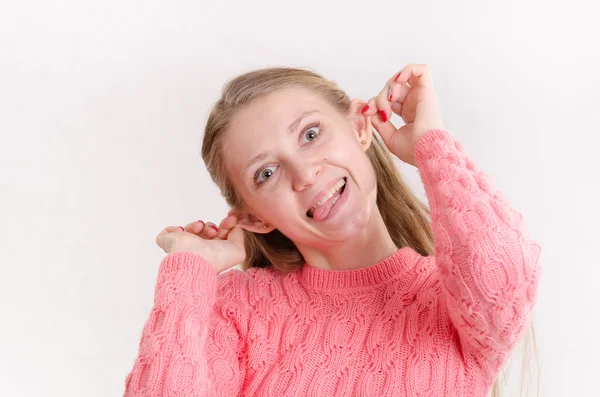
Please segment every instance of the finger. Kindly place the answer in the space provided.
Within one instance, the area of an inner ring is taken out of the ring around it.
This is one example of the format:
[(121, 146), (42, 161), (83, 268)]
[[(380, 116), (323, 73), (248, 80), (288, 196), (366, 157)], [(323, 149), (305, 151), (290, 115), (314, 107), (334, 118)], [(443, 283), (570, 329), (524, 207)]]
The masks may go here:
[(169, 226), (164, 229), (163, 228), (163, 232), (169, 233), (176, 232), (180, 232), (185, 231), (183, 227), (181, 226)]
[[(372, 97), (368, 102), (369, 108), (364, 114), (369, 116), (373, 116), (371, 120), (376, 129), (379, 131), (380, 128), (385, 128), (385, 127), (377, 106), (377, 97)], [(394, 128), (392, 124), (388, 120), (389, 125), (390, 125)]]
[(386, 144), (386, 146), (390, 147), (390, 143), (393, 136), (396, 133), (397, 129), (389, 120), (385, 122), (382, 120), (380, 116), (377, 115), (373, 117), (372, 116), (371, 121), (373, 126), (377, 131)]
[(227, 235), (230, 231), (237, 223), (237, 218), (233, 215), (229, 215), (221, 221), (217, 235), (218, 238), (225, 239), (227, 238)]
[(402, 118), (403, 118), (402, 115), (403, 104), (398, 102), (392, 102), (391, 107), (393, 112)]
[[(389, 86), (386, 82), (386, 84), (383, 88), (375, 98), (376, 107), (380, 111), (378, 116), (384, 124), (387, 120), (388, 121), (391, 116), (391, 105), (389, 99)], [(374, 117), (376, 120), (377, 116)]]
[(406, 97), (413, 87), (405, 83), (398, 83), (392, 82), (389, 89), (389, 93), (388, 98), (392, 105), (397, 102), (400, 103), (404, 103)]
[(387, 94), (386, 99), (390, 102), (400, 99), (402, 102), (410, 90), (411, 86), (404, 82), (399, 82), (397, 81), (404, 69), (402, 70), (388, 79), (385, 85), (382, 90), (383, 91), (387, 90)]
[(205, 225), (203, 221), (199, 220), (194, 222), (188, 223), (185, 227), (185, 231), (186, 231), (193, 234), (198, 234), (204, 229)]
[(182, 230), (183, 229), (179, 226), (168, 226), (161, 230), (161, 231), (157, 236), (157, 243), (160, 236), (161, 239), (165, 235), (169, 233), (176, 232), (181, 232)]
[(395, 79), (396, 82), (401, 83), (408, 83), (411, 87), (415, 87), (419, 85), (423, 87), (433, 87), (433, 81), (429, 65), (423, 64), (408, 64), (402, 69)]
[(162, 232), (158, 234), (155, 240), (156, 245), (157, 245), (162, 249), (166, 251), (164, 248), (164, 240), (165, 236), (167, 233), (163, 230)]
[(374, 97), (375, 105), (379, 111), (379, 112), (371, 118), (372, 125), (378, 132), (388, 147), (391, 138), (397, 129), (389, 119), (391, 117), (392, 109), (390, 102), (388, 100), (387, 93), (384, 88), (375, 99)]
[[(404, 68), (389, 79), (386, 83), (386, 87), (388, 90), (387, 100), (391, 102), (395, 100), (403, 101), (411, 88), (417, 85), (426, 86), (432, 86), (433, 84), (432, 77), (429, 66), (425, 64), (407, 64)], [(398, 85), (403, 88), (400, 89), (395, 85)]]
[(397, 128), (389, 121), (383, 122), (375, 117), (372, 120), (373, 127), (377, 130), (379, 134), (384, 141), (387, 147), (391, 147), (391, 140), (393, 136), (397, 131)]
[(376, 97), (372, 97), (366, 104), (368, 107), (362, 112), (360, 112), (364, 115), (369, 116), (373, 116), (377, 114), (378, 110), (376, 104)]
[(206, 221), (205, 226), (201, 232), (200, 232), (199, 236), (206, 239), (211, 239), (217, 235), (218, 229), (216, 225), (212, 222), (207, 222)]
[(228, 216), (224, 218), (221, 222), (219, 226), (219, 228), (230, 229), (237, 223), (238, 219), (238, 217), (234, 214), (228, 214)]
[(182, 232), (183, 227), (179, 226), (168, 226), (163, 229), (157, 236), (155, 240), (155, 242), (160, 248), (164, 250), (164, 240), (167, 234), (175, 232)]
[(238, 226), (234, 226), (230, 231), (227, 236), (227, 239), (232, 242), (242, 247), (244, 246), (244, 241), (245, 239), (243, 229)]
[[(371, 119), (372, 124), (384, 139), (389, 139), (388, 137), (396, 131), (394, 124), (389, 121), (383, 122), (377, 106), (377, 97), (372, 97), (368, 102), (369, 107), (367, 111), (362, 114), (370, 116), (374, 116)], [(393, 103), (390, 105), (390, 109), (394, 109), (392, 106), (396, 107), (399, 106), (398, 110), (399, 112), (402, 105), (398, 103)]]

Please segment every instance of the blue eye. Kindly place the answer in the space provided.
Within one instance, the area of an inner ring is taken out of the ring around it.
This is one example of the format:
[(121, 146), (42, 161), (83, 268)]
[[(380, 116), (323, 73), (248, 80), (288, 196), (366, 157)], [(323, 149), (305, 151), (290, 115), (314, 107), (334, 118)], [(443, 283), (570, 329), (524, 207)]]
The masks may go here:
[(273, 167), (274, 166), (268, 166), (261, 169), (257, 172), (257, 176), (256, 181), (255, 183), (259, 185), (263, 183), (264, 181), (263, 179), (261, 182), (260, 178), (261, 176), (263, 177), (267, 177), (264, 179), (268, 179), (273, 173), (274, 172), (269, 169)]
[[(320, 133), (320, 129), (319, 125), (313, 125), (304, 131), (302, 135), (303, 137), (312, 136), (312, 140), (311, 138), (310, 141), (313, 141), (317, 139)], [(316, 134), (315, 131), (318, 131)]]
[[(316, 122), (308, 125), (301, 133), (301, 137), (303, 138), (309, 136), (308, 144), (320, 138), (321, 132), (320, 122)], [(276, 166), (266, 166), (261, 168), (255, 173), (254, 184), (257, 186), (259, 186), (272, 176), (274, 172), (269, 169), (272, 168), (276, 168)], [(306, 143), (302, 142), (303, 147)], [(304, 142), (304, 139), (300, 140)]]

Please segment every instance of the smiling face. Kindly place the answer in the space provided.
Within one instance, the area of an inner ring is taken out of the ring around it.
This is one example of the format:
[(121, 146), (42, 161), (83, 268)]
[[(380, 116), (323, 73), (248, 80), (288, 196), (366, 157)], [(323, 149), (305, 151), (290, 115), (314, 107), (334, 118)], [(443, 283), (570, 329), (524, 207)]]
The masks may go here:
[[(234, 187), (247, 206), (241, 210), (250, 217), (238, 223), (245, 229), (260, 233), (269, 232), (276, 228), (296, 244), (323, 248), (341, 241), (346, 241), (365, 231), (372, 212), (376, 207), (376, 178), (371, 164), (365, 152), (370, 144), (372, 131), (369, 119), (360, 114), (361, 103), (353, 101), (346, 114), (342, 114), (324, 99), (311, 91), (303, 88), (288, 88), (256, 99), (237, 112), (224, 136), (224, 158), (228, 175)], [(338, 190), (320, 210), (316, 210), (312, 217), (307, 212), (316, 203), (324, 201), (341, 183), (335, 183), (345, 178), (345, 183), (341, 197)], [(323, 211), (333, 200), (337, 200), (326, 218), (321, 219), (327, 211)]]

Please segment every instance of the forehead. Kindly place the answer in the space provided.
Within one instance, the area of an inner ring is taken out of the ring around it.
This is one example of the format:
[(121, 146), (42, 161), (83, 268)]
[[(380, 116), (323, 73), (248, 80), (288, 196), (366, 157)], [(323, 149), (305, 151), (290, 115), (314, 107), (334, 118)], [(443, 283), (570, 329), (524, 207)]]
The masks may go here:
[(260, 127), (264, 129), (266, 127), (275, 128), (270, 132), (275, 132), (284, 125), (287, 127), (301, 112), (309, 109), (316, 108), (324, 113), (331, 106), (318, 95), (305, 88), (298, 87), (296, 88), (289, 88), (280, 90), (258, 98), (237, 111), (230, 123), (229, 129), (233, 135), (238, 135), (248, 134), (252, 128)]

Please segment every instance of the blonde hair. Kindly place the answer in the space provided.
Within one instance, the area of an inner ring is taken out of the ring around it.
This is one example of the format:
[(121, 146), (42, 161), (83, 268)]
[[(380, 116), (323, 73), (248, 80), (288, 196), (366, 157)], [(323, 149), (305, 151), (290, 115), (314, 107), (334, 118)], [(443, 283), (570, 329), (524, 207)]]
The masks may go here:
[[(236, 111), (258, 98), (283, 89), (300, 87), (308, 89), (325, 100), (342, 113), (346, 112), (351, 101), (348, 95), (333, 82), (313, 71), (304, 69), (283, 67), (274, 67), (250, 71), (240, 75), (231, 80), (224, 86), (221, 98), (214, 104), (207, 121), (202, 146), (202, 157), (212, 179), (219, 188), (228, 205), (235, 209), (243, 208), (242, 198), (238, 195), (226, 173), (223, 151), (225, 133)], [(406, 183), (390, 152), (378, 135), (373, 134), (372, 144), (366, 152), (377, 176), (377, 195), (376, 202), (391, 238), (397, 247), (409, 246), (424, 256), (434, 255), (434, 241), (429, 207), (416, 196)], [(244, 240), (246, 257), (242, 265), (244, 270), (254, 267), (264, 267), (273, 266), (282, 272), (291, 272), (300, 268), (304, 263), (304, 258), (291, 240), (276, 229), (271, 232), (263, 234), (244, 231)], [(498, 396), (497, 388), (495, 383), (493, 396)]]

